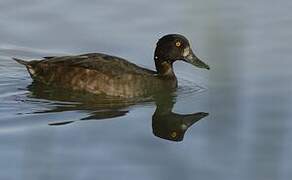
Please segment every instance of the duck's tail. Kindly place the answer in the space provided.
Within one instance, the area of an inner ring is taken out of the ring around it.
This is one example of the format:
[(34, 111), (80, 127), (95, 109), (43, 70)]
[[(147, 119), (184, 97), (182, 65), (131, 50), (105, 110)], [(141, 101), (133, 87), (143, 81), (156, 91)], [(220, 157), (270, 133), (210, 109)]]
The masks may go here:
[(32, 78), (34, 78), (36, 74), (35, 68), (35, 64), (34, 61), (25, 61), (21, 59), (15, 58), (11, 58), (20, 64), (25, 66), (27, 69)]
[(29, 66), (30, 65), (28, 61), (25, 61), (21, 59), (15, 58), (11, 58), (20, 64), (27, 66)]

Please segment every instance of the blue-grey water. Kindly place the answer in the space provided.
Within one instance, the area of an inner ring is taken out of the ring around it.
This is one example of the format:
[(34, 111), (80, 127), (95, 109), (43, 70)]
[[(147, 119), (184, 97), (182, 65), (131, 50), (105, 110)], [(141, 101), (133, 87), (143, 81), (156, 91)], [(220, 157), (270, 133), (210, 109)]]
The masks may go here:
[[(172, 180), (176, 179), (191, 180), (195, 179), (206, 180), (212, 179), (221, 180), (287, 180), (292, 178), (292, 77), (292, 1), (251, 0), (241, 1), (190, 0), (180, 1), (174, 0), (148, 1), (122, 0), (101, 0), (97, 1), (57, 0), (44, 1), (30, 0), (1, 0), (0, 5), (0, 180), (99, 179), (133, 179)], [(171, 96), (156, 100), (151, 99), (141, 102), (116, 103), (110, 99), (102, 101), (97, 98), (72, 95), (43, 87), (35, 87), (25, 68), (13, 61), (10, 57), (18, 57), (28, 59), (54, 55), (70, 55), (91, 52), (101, 52), (122, 57), (147, 68), (154, 69), (153, 52), (157, 39), (168, 33), (180, 33), (188, 37), (196, 54), (211, 66), (211, 71), (200, 70), (182, 62), (175, 63), (175, 70), (179, 79), (179, 89)], [(180, 122), (187, 113), (196, 116), (201, 112), (208, 113), (201, 120), (194, 118), (191, 124)], [(180, 134), (180, 130), (190, 124), (184, 135)], [(181, 138), (179, 142), (170, 139)]]

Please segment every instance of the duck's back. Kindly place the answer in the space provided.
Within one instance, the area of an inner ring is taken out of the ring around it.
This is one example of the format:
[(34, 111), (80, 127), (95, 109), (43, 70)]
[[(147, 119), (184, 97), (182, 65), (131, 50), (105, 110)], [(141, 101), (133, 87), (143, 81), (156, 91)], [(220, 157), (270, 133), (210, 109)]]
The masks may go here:
[(47, 57), (43, 60), (26, 62), (26, 65), (33, 79), (49, 85), (55, 85), (76, 90), (86, 91), (97, 94), (104, 94), (112, 96), (132, 97), (145, 95), (158, 89), (161, 82), (161, 79), (157, 77), (156, 72), (140, 67), (121, 58), (98, 53), (93, 53), (91, 54), (86, 54), (75, 56)]
[(92, 53), (88, 54), (84, 54), (76, 56), (72, 56), (52, 57), (45, 57), (45, 59), (41, 61), (37, 61), (41, 64), (46, 64), (62, 66), (76, 67), (88, 69), (98, 71), (108, 75), (113, 76), (119, 75), (127, 73), (136, 74), (150, 75), (155, 74), (155, 71), (152, 71), (138, 66), (122, 58), (108, 55), (100, 53)]

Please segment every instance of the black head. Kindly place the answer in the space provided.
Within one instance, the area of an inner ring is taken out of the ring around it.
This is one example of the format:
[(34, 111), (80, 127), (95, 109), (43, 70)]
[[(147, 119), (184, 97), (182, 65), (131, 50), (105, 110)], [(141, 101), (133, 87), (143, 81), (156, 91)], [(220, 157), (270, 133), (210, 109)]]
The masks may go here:
[(208, 65), (195, 56), (190, 46), (189, 42), (184, 36), (177, 34), (170, 34), (162, 37), (157, 43), (157, 48), (156, 46), (154, 57), (157, 70), (160, 68), (161, 64), (166, 63), (172, 66), (173, 62), (177, 60), (182, 60), (200, 68), (210, 69)]

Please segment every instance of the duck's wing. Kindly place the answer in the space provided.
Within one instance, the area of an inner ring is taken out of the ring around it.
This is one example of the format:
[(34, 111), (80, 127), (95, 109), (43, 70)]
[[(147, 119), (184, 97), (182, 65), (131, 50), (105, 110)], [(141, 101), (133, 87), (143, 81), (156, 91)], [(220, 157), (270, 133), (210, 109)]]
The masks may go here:
[(136, 74), (150, 74), (152, 75), (156, 73), (156, 72), (136, 65), (122, 58), (114, 56), (112, 56), (100, 53), (92, 53), (88, 54), (85, 54), (74, 56), (49, 57), (43, 57), (45, 58), (37, 63), (52, 65), (65, 66), (70, 67), (68, 66), (83, 68), (93, 70), (104, 73), (114, 75), (118, 75), (127, 73)]

